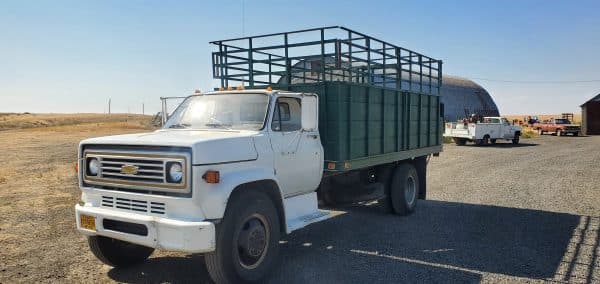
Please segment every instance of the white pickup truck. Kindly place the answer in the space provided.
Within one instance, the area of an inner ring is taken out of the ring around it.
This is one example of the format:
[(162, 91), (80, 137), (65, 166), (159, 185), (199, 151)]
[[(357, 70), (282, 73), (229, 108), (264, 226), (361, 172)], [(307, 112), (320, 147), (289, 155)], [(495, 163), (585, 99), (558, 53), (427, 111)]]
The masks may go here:
[(479, 145), (495, 144), (498, 139), (512, 141), (513, 144), (518, 144), (521, 133), (521, 129), (519, 126), (511, 125), (506, 118), (498, 117), (484, 117), (482, 122), (473, 123), (465, 122), (454, 122), (446, 123), (445, 128), (444, 137), (451, 137), (457, 145), (465, 145), (467, 141), (473, 142)]

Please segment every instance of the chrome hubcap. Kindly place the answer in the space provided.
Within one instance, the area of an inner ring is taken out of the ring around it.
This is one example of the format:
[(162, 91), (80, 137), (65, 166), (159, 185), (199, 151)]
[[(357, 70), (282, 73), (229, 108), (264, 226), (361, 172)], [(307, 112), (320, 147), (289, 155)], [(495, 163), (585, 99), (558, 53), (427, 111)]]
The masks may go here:
[(416, 199), (416, 186), (414, 178), (411, 176), (409, 176), (406, 181), (405, 188), (405, 195), (408, 205), (412, 206), (414, 202)]
[(237, 249), (239, 258), (239, 262), (241, 266), (247, 269), (252, 269), (258, 266), (263, 260), (267, 252), (269, 240), (269, 230), (266, 219), (262, 216), (258, 214), (254, 214), (248, 217), (244, 222), (237, 238)]

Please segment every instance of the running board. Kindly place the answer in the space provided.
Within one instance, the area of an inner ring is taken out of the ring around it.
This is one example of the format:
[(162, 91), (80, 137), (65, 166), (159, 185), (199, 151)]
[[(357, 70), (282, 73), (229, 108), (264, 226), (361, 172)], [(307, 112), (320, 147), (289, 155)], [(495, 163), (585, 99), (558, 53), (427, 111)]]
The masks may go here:
[(345, 212), (330, 210), (323, 210), (318, 208), (318, 204), (316, 192), (310, 192), (312, 193), (305, 194), (284, 199), (284, 207), (286, 219), (286, 231), (288, 234), (295, 230), (300, 229), (310, 224), (318, 222), (343, 214)]

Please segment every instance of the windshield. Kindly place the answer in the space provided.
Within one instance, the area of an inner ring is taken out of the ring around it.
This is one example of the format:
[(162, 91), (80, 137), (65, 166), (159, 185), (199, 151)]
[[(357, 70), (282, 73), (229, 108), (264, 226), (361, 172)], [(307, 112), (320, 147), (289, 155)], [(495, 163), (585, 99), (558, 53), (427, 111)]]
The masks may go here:
[(266, 94), (240, 93), (236, 94), (202, 95), (187, 98), (175, 111), (170, 117), (164, 127), (166, 129), (182, 128), (205, 129), (251, 130), (258, 130), (263, 128), (264, 123), (267, 112), (269, 98)]
[(555, 124), (570, 124), (570, 121), (567, 119), (555, 119)]

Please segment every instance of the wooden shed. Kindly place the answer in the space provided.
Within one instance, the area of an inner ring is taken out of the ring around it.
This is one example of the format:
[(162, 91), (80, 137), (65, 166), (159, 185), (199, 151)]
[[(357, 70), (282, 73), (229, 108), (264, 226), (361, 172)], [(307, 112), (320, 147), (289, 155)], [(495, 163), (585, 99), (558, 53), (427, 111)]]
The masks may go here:
[(600, 135), (600, 93), (598, 95), (589, 100), (581, 105), (582, 111), (582, 124), (581, 126), (583, 135)]

